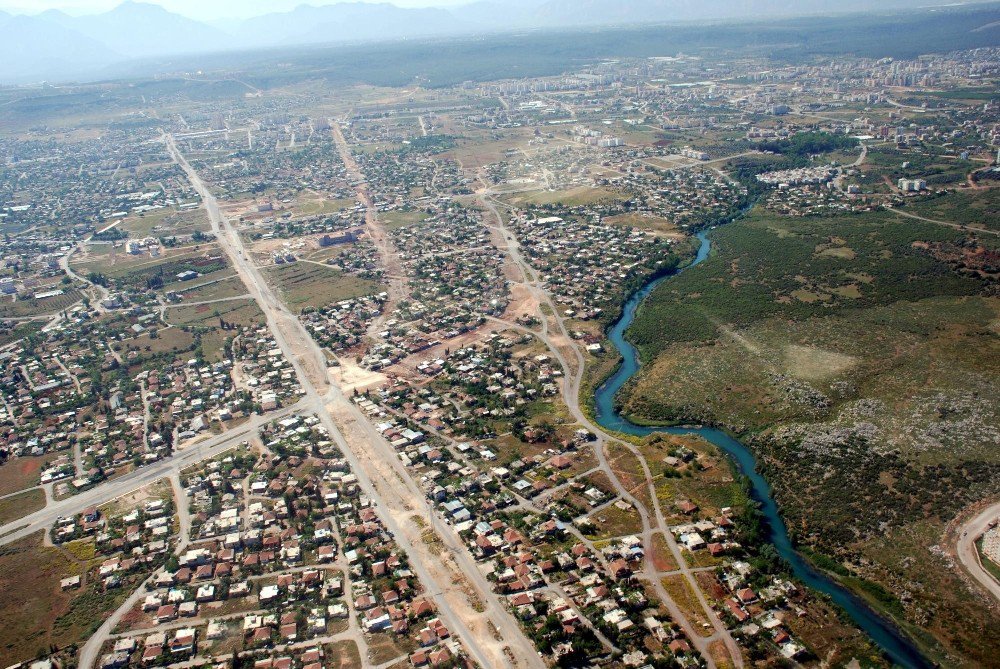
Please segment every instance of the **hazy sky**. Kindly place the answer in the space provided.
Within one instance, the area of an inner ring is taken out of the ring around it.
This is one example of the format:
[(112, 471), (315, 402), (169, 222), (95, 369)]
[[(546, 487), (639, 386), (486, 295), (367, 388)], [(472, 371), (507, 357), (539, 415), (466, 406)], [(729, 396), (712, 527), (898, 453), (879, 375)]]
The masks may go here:
[[(311, 4), (315, 5), (334, 4), (338, 0), (141, 0), (161, 5), (173, 11), (198, 19), (211, 19), (252, 16), (272, 11), (285, 11), (302, 4)], [(85, 14), (105, 11), (121, 4), (122, 0), (0, 0), (0, 10), (12, 13), (38, 13), (51, 8), (59, 9), (72, 14)], [(387, 0), (397, 5), (406, 7), (449, 6), (465, 4), (470, 0)], [(360, 0), (369, 2), (376, 0)]]

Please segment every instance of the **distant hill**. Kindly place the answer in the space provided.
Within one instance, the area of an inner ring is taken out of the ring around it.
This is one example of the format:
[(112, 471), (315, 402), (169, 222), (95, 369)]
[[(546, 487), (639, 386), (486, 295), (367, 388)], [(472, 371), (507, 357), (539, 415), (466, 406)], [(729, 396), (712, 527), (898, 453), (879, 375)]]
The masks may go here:
[(78, 17), (74, 17), (58, 11), (49, 11), (39, 15), (39, 19), (62, 26), (104, 44), (110, 49), (126, 57), (137, 58), (162, 55), (195, 53), (225, 50), (235, 46), (235, 38), (220, 30), (169, 11), (158, 5), (128, 1), (105, 13)]
[[(0, 82), (19, 83), (48, 79), (64, 80), (122, 70), (128, 62), (150, 58), (163, 65), (181, 56), (277, 48), (425, 39), (535, 29), (553, 30), (606, 25), (626, 26), (727, 19), (752, 20), (821, 13), (862, 11), (887, 12), (905, 8), (921, 14), (927, 9), (914, 8), (914, 0), (730, 0), (480, 0), (450, 9), (402, 8), (387, 2), (343, 2), (318, 6), (303, 4), (289, 11), (273, 12), (242, 21), (218, 21), (209, 25), (166, 10), (159, 5), (130, 0), (108, 12), (78, 17), (51, 10), (35, 16), (10, 16), (0, 12)], [(255, 8), (272, 5), (262, 0), (246, 0)], [(993, 3), (991, 7), (1000, 7), (994, 0), (974, 0), (970, 4)], [(984, 34), (975, 42), (993, 44)], [(706, 42), (712, 37), (703, 31)]]
[(83, 76), (122, 60), (124, 56), (103, 43), (69, 28), (36, 17), (4, 15), (0, 16), (0, 81), (21, 82), (53, 78), (68, 79)]
[(234, 26), (232, 32), (240, 44), (247, 47), (383, 40), (450, 34), (455, 34), (468, 26), (448, 10), (429, 8), (405, 9), (388, 3), (349, 2), (317, 7), (304, 4), (289, 12), (271, 13), (248, 20)]
[[(486, 0), (455, 10), (458, 15), (483, 13), (487, 6), (494, 5), (494, 18), (522, 26), (539, 27), (599, 25), (624, 25), (638, 23), (798, 16), (813, 14), (828, 14), (861, 11), (873, 11), (908, 8), (921, 9), (920, 3), (909, 0), (838, 0), (834, 2), (825, 0), (689, 0), (513, 0), (514, 11), (505, 15), (501, 3)], [(982, 0), (972, 0), (971, 4)]]

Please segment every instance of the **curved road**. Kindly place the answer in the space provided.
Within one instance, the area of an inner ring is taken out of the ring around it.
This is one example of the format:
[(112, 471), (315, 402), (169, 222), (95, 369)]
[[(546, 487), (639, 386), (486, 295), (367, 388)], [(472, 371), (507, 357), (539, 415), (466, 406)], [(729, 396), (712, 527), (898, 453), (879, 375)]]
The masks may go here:
[(1000, 582), (984, 569), (979, 557), (976, 542), (988, 528), (990, 523), (997, 521), (1000, 516), (1000, 503), (996, 503), (981, 512), (962, 526), (962, 533), (957, 542), (956, 548), (958, 557), (966, 571), (988, 592), (1000, 602)]

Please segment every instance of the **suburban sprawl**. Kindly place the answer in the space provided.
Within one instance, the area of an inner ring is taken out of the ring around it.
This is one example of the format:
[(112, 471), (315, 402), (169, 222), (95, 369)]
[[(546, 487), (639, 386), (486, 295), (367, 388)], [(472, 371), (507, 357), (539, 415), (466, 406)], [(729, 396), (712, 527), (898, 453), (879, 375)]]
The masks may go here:
[[(888, 667), (900, 661), (849, 607), (875, 617), (929, 666), (995, 667), (1000, 613), (1000, 385), (1000, 94), (1000, 48), (972, 48), (902, 57), (856, 55), (780, 57), (752, 49), (692, 48), (653, 56), (577, 59), (554, 74), (397, 85), (254, 77), (251, 70), (175, 72), (153, 80), (0, 89), (0, 393), (0, 666), (36, 669), (217, 668), (296, 669), (442, 667)], [(640, 369), (613, 398), (610, 426), (601, 387), (624, 364), (614, 328), (624, 315)], [(851, 606), (814, 585), (781, 553), (780, 536), (837, 592), (852, 593)], [(622, 429), (633, 426), (713, 426), (742, 441), (746, 461), (701, 429)], [(759, 491), (767, 485), (784, 520), (778, 532)]]

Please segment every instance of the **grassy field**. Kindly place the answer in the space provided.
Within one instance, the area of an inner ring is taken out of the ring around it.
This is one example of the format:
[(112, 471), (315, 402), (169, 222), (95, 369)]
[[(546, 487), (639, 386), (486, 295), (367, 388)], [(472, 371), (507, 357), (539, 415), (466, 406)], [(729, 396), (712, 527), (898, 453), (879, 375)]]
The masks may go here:
[(417, 649), (417, 643), (409, 637), (398, 637), (390, 633), (372, 634), (368, 640), (369, 660), (375, 665), (381, 665), (403, 655), (408, 655)]
[(546, 205), (557, 204), (569, 207), (588, 205), (606, 201), (625, 199), (622, 195), (604, 188), (597, 188), (581, 186), (566, 190), (556, 191), (533, 191), (513, 195), (506, 197), (514, 206), (535, 205)]
[(380, 213), (378, 218), (388, 230), (394, 230), (425, 221), (428, 217), (423, 210), (415, 209), (408, 211), (398, 210)]
[(662, 582), (665, 589), (693, 626), (696, 632), (702, 636), (711, 636), (713, 632), (706, 615), (690, 585), (683, 575), (665, 577)]
[(305, 199), (297, 203), (297, 213), (304, 216), (323, 215), (336, 213), (345, 209), (353, 208), (358, 202), (353, 199), (332, 199), (317, 198), (313, 199)]
[(505, 135), (496, 140), (494, 135), (489, 135), (484, 132), (478, 133), (465, 132), (466, 137), (458, 142), (458, 146), (444, 154), (443, 157), (452, 158), (458, 161), (467, 170), (474, 170), (480, 167), (506, 159), (508, 152), (515, 151), (526, 147), (532, 135), (530, 130), (526, 128), (505, 131)]
[(45, 507), (45, 494), (43, 490), (39, 489), (32, 489), (11, 497), (0, 499), (0, 525), (6, 524), (17, 519), (21, 518)]
[(984, 569), (993, 576), (996, 580), (1000, 581), (1000, 565), (985, 556), (982, 549), (982, 537), (976, 541), (976, 548)]
[(666, 219), (662, 218), (637, 214), (620, 214), (620, 215), (607, 218), (602, 221), (606, 224), (625, 227), (632, 227), (649, 231), (669, 237), (681, 237), (685, 236), (674, 223)]
[(127, 217), (118, 227), (129, 232), (130, 238), (161, 237), (173, 235), (190, 234), (196, 230), (207, 232), (211, 227), (203, 210), (199, 209), (179, 212), (172, 209), (163, 209), (139, 215)]
[[(57, 548), (46, 548), (41, 545), (41, 532), (16, 544), (0, 548), (0, 589), (4, 594), (5, 605), (0, 610), (0, 655), (6, 665), (34, 658), (37, 652), (48, 650), (51, 644), (62, 645), (82, 639), (86, 630), (84, 625), (75, 622), (57, 629), (55, 623), (57, 618), (70, 612), (74, 592), (61, 592), (58, 579), (81, 572), (80, 567), (67, 553)], [(99, 618), (91, 618), (94, 625), (99, 625)]]
[(144, 334), (116, 345), (116, 349), (122, 352), (135, 350), (140, 352), (140, 357), (144, 358), (166, 353), (177, 354), (191, 350), (195, 340), (194, 335), (177, 327), (159, 329), (155, 338), (151, 337), (150, 334)]
[(338, 301), (377, 293), (380, 287), (376, 283), (341, 273), (337, 270), (312, 263), (301, 262), (293, 264), (273, 267), (266, 270), (266, 274), (280, 292), (292, 310), (300, 310), (310, 307), (322, 307)]
[(246, 287), (238, 276), (233, 276), (226, 278), (200, 283), (189, 288), (185, 287), (182, 293), (183, 297), (181, 303), (205, 301), (247, 295)]
[(239, 325), (261, 324), (265, 321), (264, 316), (257, 304), (248, 298), (247, 300), (236, 300), (213, 304), (182, 306), (171, 308), (166, 311), (166, 318), (169, 323), (179, 325), (188, 325), (211, 326), (218, 325), (220, 317), (228, 323)]

